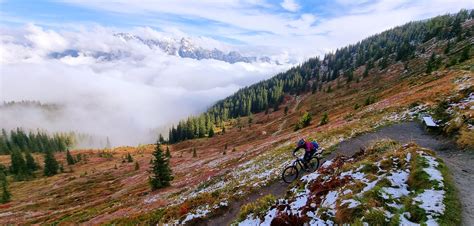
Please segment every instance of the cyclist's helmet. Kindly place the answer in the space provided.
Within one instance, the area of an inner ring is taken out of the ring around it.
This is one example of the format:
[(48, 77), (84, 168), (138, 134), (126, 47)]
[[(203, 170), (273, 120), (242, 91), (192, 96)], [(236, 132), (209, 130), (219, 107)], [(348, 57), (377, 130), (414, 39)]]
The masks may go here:
[(297, 143), (297, 145), (298, 147), (304, 145), (305, 143), (305, 142), (304, 138), (301, 138)]

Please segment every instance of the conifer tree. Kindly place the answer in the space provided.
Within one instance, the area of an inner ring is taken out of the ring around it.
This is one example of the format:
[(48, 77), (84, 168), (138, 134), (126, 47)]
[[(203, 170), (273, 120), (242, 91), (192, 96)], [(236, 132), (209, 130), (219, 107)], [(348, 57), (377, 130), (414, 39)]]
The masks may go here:
[(2, 186), (2, 194), (0, 198), (0, 203), (6, 203), (10, 201), (11, 197), (11, 195), (8, 189), (8, 182), (6, 177), (6, 173), (2, 168), (0, 171), (0, 182)]
[(329, 122), (329, 118), (327, 113), (326, 111), (323, 115), (323, 116), (320, 122), (320, 125), (324, 125), (328, 123)]
[(312, 119), (311, 115), (307, 112), (304, 112), (306, 113), (302, 116), (301, 121), (301, 123), (303, 127), (306, 127), (310, 125)]
[(430, 73), (435, 70), (436, 66), (436, 56), (433, 52), (429, 59), (427, 63), (426, 73)]
[(72, 155), (71, 155), (69, 150), (66, 151), (66, 156), (67, 164), (70, 165), (74, 165), (76, 162)]
[(363, 73), (363, 77), (367, 77), (369, 74), (369, 70), (368, 66), (366, 66)]
[(240, 116), (237, 118), (237, 126), (239, 129), (240, 132), (242, 128), (242, 126), (241, 120)]
[(29, 172), (29, 174), (31, 174), (35, 171), (39, 169), (39, 167), (37, 163), (35, 161), (32, 155), (29, 151), (26, 151), (25, 156), (26, 163), (26, 167)]
[(163, 144), (164, 142), (165, 144), (165, 140), (162, 134), (159, 134), (159, 142)]
[(28, 175), (28, 171), (25, 160), (24, 160), (23, 156), (17, 148), (14, 148), (11, 153), (11, 162), (10, 171), (14, 176), (15, 180), (25, 180)]
[(170, 185), (170, 181), (173, 180), (172, 172), (169, 165), (169, 159), (165, 158), (159, 142), (157, 142), (155, 150), (153, 153), (153, 161), (151, 167), (151, 172), (152, 174), (150, 178), (149, 177), (149, 182), (152, 190), (156, 190), (160, 188), (166, 187)]
[(197, 157), (197, 155), (196, 148), (193, 148), (193, 158)]
[(133, 169), (138, 170), (139, 170), (139, 166), (140, 168), (138, 161), (135, 161), (135, 168)]
[(285, 106), (284, 111), (284, 115), (286, 116), (287, 115), (289, 110), (288, 106)]
[(251, 112), (248, 117), (248, 126), (251, 127), (251, 125), (253, 122), (253, 115)]
[(459, 60), (459, 62), (463, 62), (467, 60), (468, 58), (469, 60), (470, 52), (470, 45), (468, 45), (468, 46), (464, 48), (461, 54), (461, 56)]
[(44, 175), (47, 176), (52, 176), (58, 173), (59, 167), (57, 160), (56, 160), (52, 151), (47, 151), (45, 152), (44, 167)]
[(133, 162), (133, 159), (130, 153), (127, 153), (127, 162), (129, 162), (129, 163)]
[(210, 138), (214, 136), (214, 127), (211, 125), (209, 129), (208, 136)]
[(332, 91), (331, 85), (330, 84), (327, 89), (327, 93), (333, 92)]
[(164, 155), (168, 158), (171, 158), (172, 157), (170, 151), (169, 147), (167, 145), (166, 150), (166, 154)]

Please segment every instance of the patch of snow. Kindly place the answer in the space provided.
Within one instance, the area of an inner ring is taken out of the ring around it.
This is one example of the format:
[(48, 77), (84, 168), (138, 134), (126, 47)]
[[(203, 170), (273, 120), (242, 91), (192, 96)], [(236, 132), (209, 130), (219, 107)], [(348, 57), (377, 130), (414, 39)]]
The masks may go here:
[(420, 203), (420, 208), (422, 208), (428, 213), (435, 216), (443, 214), (445, 210), (445, 206), (443, 202), (444, 198), (445, 191), (443, 190), (437, 190), (427, 189), (420, 194), (416, 197), (413, 200)]
[(325, 161), (321, 166), (321, 168), (327, 168), (331, 166), (333, 162), (332, 158), (331, 160)]
[(264, 218), (264, 221), (259, 225), (263, 226), (266, 225), (270, 226), (271, 224), (271, 222), (277, 214), (277, 210), (275, 209), (273, 209), (269, 211), (268, 212)]
[(209, 212), (210, 214), (209, 206), (207, 205), (201, 208), (196, 209), (195, 213), (191, 213), (186, 216), (186, 218), (180, 223), (184, 224), (189, 221), (196, 218), (200, 218), (206, 216)]
[(331, 208), (329, 209), (334, 209), (336, 205), (336, 203), (338, 196), (338, 192), (336, 191), (330, 191), (326, 196), (321, 206), (324, 207)]
[(400, 215), (400, 225), (407, 226), (419, 226), (419, 224), (412, 222), (411, 221), (407, 219), (405, 215), (409, 216), (410, 214), (407, 212), (406, 212)]
[(394, 216), (394, 214), (386, 210), (385, 209), (384, 214), (385, 216), (390, 219)]
[(159, 196), (159, 194), (155, 195), (154, 195), (150, 197), (144, 199), (144, 203), (147, 204), (149, 204), (157, 201)]
[[(409, 173), (405, 171), (401, 170), (397, 170), (399, 171), (392, 172), (391, 175), (386, 177), (391, 183), (393, 187), (385, 187), (382, 189), (384, 193), (390, 194), (392, 198), (399, 198), (407, 195), (411, 192), (408, 191), (408, 184), (407, 186), (406, 182), (408, 179)], [(382, 198), (386, 199), (388, 198), (384, 197)]]
[(443, 187), (443, 177), (441, 173), (437, 168), (439, 164), (434, 157), (425, 155), (422, 156), (427, 160), (429, 167), (423, 169), (430, 177), (430, 180), (439, 182), (440, 187)]
[(297, 214), (300, 215), (299, 209), (304, 206), (305, 206), (308, 200), (308, 196), (305, 194), (301, 194), (303, 195), (298, 196), (295, 201), (290, 204), (290, 207), (293, 214)]
[(433, 217), (429, 215), (428, 218), (429, 219), (425, 222), (427, 226), (437, 226), (439, 225), (436, 220), (432, 218)]
[(361, 172), (355, 172), (354, 174), (352, 170), (349, 171), (345, 172), (344, 172), (340, 174), (340, 178), (347, 176), (351, 176), (354, 179), (361, 180), (365, 179), (365, 174)]
[(344, 193), (341, 194), (346, 195), (352, 193), (352, 190), (348, 189), (342, 192)]
[(253, 215), (254, 214), (250, 214), (244, 221), (238, 223), (240, 224), (237, 225), (242, 226), (256, 226), (260, 225), (260, 221), (259, 219), (255, 219)]
[(366, 187), (364, 187), (364, 189), (358, 194), (361, 195), (366, 192), (370, 190), (375, 187), (375, 186), (378, 182), (381, 179), (377, 179), (371, 182), (367, 183), (366, 182)]
[(301, 180), (301, 181), (305, 182), (309, 182), (314, 180), (318, 178), (320, 174), (319, 174), (315, 172), (310, 174), (309, 174), (302, 177)]
[(403, 207), (401, 204), (398, 204), (394, 202), (392, 203), (386, 203), (386, 205), (393, 208), (400, 209)]
[(314, 226), (321, 226), (334, 225), (334, 223), (333, 222), (329, 220), (325, 221), (321, 219), (317, 218), (313, 218), (309, 223), (309, 225)]
[[(409, 191), (405, 188), (398, 188), (388, 187), (384, 187), (382, 190), (386, 193), (390, 195), (393, 198), (400, 198), (409, 194)], [(384, 198), (386, 199), (385, 196)]]
[(345, 205), (345, 204), (349, 203), (348, 208), (354, 208), (360, 205), (361, 203), (358, 201), (353, 199), (349, 199), (347, 200), (343, 200), (341, 203), (341, 205)]

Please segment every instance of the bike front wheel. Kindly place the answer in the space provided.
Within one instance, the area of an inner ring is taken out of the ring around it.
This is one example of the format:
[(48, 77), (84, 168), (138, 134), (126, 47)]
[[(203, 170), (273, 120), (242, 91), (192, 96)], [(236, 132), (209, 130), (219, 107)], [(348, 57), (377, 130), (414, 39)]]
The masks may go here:
[(294, 181), (298, 178), (298, 170), (296, 166), (294, 165), (292, 165), (287, 167), (283, 170), (282, 177), (283, 181), (286, 183), (290, 183)]

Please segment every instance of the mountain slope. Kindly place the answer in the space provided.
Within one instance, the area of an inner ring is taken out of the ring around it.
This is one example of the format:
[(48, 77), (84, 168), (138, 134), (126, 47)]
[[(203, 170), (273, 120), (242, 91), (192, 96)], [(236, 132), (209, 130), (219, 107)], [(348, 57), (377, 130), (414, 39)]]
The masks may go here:
[[(171, 143), (204, 136), (210, 128), (214, 126), (222, 128), (223, 121), (232, 118), (242, 117), (272, 109), (277, 110), (288, 95), (298, 95), (303, 93), (320, 91), (342, 86), (349, 86), (370, 75), (390, 73), (395, 65), (404, 67), (400, 72), (405, 76), (418, 75), (425, 72), (429, 73), (439, 68), (448, 67), (469, 58), (473, 41), (473, 25), (474, 11), (463, 10), (457, 14), (436, 17), (425, 21), (413, 22), (386, 31), (363, 40), (356, 44), (339, 49), (334, 53), (327, 53), (323, 59), (313, 58), (302, 64), (272, 78), (242, 89), (233, 95), (217, 103), (201, 116), (182, 121), (169, 132), (169, 139)], [(202, 124), (205, 126), (195, 126)]]
[[(122, 147), (109, 150), (74, 150), (72, 154), (85, 156), (76, 166), (66, 166), (64, 153), (56, 153), (58, 161), (65, 164), (65, 172), (45, 179), (39, 172), (36, 179), (24, 182), (10, 181), (12, 202), (0, 206), (0, 223), (68, 223), (79, 222), (87, 224), (114, 223), (118, 224), (197, 223), (204, 224), (206, 219), (222, 215), (237, 200), (244, 200), (249, 194), (258, 193), (262, 188), (279, 180), (281, 171), (293, 158), (290, 153), (294, 147), (293, 143), (300, 137), (317, 140), (330, 153), (334, 153), (341, 142), (384, 126), (407, 120), (415, 120), (422, 114), (432, 113), (443, 118), (445, 124), (456, 138), (472, 136), (472, 107), (474, 103), (471, 96), (474, 85), (473, 59), (469, 48), (473, 39), (466, 34), (472, 29), (472, 19), (462, 22), (464, 35), (458, 42), (453, 36), (449, 52), (445, 53), (448, 45), (446, 39), (432, 38), (419, 44), (416, 49), (421, 51), (405, 61), (388, 60), (385, 68), (374, 67), (364, 76), (366, 64), (353, 69), (351, 83), (348, 76), (340, 76), (333, 80), (321, 82), (321, 89), (290, 90), (282, 93), (282, 99), (278, 108), (253, 112), (252, 116), (232, 117), (219, 121), (209, 113), (203, 115), (201, 120), (190, 120), (189, 126), (182, 127), (190, 136), (183, 141), (168, 145), (171, 151), (171, 165), (175, 177), (171, 187), (151, 192), (147, 181), (150, 157), (154, 145), (134, 147)], [(214, 126), (214, 136), (197, 138), (194, 128), (206, 127), (205, 121), (208, 116)], [(306, 111), (314, 118), (308, 126), (295, 131), (295, 126)], [(140, 166), (136, 171), (133, 164), (122, 160), (128, 152)], [(280, 81), (293, 82), (295, 69)], [(9, 165), (9, 156), (0, 156), (0, 163)], [(222, 101), (215, 106), (226, 105), (235, 106), (232, 101)], [(319, 124), (326, 111), (329, 121), (325, 124)], [(259, 85), (254, 85), (267, 94), (272, 93)], [(427, 74), (428, 65), (436, 65), (431, 72)], [(442, 59), (439, 65), (435, 62), (437, 56)], [(444, 30), (451, 31), (451, 26), (447, 24)], [(316, 80), (309, 79), (304, 87)], [(434, 52), (436, 58), (428, 64)], [(453, 65), (447, 65), (453, 59), (457, 59)], [(468, 48), (467, 60), (463, 57)], [(271, 84), (271, 80), (260, 84)], [(236, 93), (235, 100), (241, 101)], [(41, 156), (34, 156), (42, 162)]]

